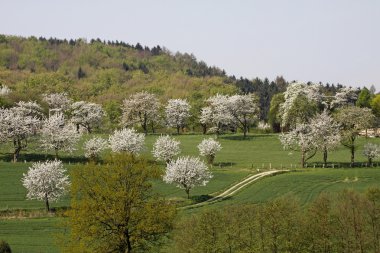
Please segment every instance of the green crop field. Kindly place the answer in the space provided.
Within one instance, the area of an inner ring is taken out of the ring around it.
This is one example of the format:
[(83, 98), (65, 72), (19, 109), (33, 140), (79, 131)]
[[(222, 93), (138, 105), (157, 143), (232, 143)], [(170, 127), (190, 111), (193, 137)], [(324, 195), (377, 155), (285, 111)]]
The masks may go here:
[[(358, 149), (356, 155), (358, 168), (336, 168), (348, 165), (350, 158), (350, 152), (342, 146), (329, 154), (330, 167), (334, 164), (334, 169), (330, 168), (320, 169), (308, 168), (275, 176), (264, 178), (243, 189), (229, 199), (208, 206), (180, 211), (179, 216), (209, 208), (217, 208), (238, 203), (250, 203), (263, 202), (285, 194), (291, 193), (297, 196), (304, 206), (321, 192), (336, 192), (348, 188), (363, 191), (370, 186), (380, 186), (380, 168), (365, 168), (366, 159), (362, 154), (363, 145), (367, 142), (380, 143), (380, 139), (371, 139), (359, 138), (358, 143)], [(281, 146), (277, 135), (252, 134), (245, 140), (239, 135), (224, 135), (219, 138), (223, 148), (217, 155), (212, 169), (213, 177), (207, 186), (194, 188), (191, 192), (192, 200), (186, 200), (186, 193), (173, 185), (168, 185), (159, 180), (153, 182), (154, 191), (172, 200), (179, 202), (183, 205), (198, 201), (205, 195), (210, 195), (221, 191), (250, 175), (271, 168), (294, 168), (298, 166), (300, 156), (298, 152), (283, 150)], [(38, 143), (32, 143), (27, 151), (22, 151), (19, 163), (11, 163), (11, 145), (2, 145), (0, 149), (0, 211), (20, 209), (30, 210), (43, 209), (44, 202), (26, 200), (26, 191), (20, 182), (21, 178), (33, 161), (52, 159), (52, 153), (45, 153), (38, 149)], [(57, 225), (60, 218), (50, 217), (48, 218), (14, 218), (0, 219), (0, 238), (9, 242), (15, 252), (55, 252), (59, 249), (55, 244), (55, 235), (59, 230)], [(197, 146), (203, 138), (213, 136), (193, 135), (182, 135), (174, 137), (181, 141), (182, 155), (198, 155)], [(89, 136), (84, 136), (76, 151), (72, 154), (62, 154), (61, 158), (69, 171), (86, 162), (81, 146)], [(144, 156), (151, 160), (153, 159), (151, 154), (152, 146), (158, 135), (148, 135), (146, 139), (146, 148)], [(52, 207), (64, 207), (69, 206), (70, 200), (68, 196), (56, 203), (52, 203)], [(322, 156), (319, 152), (309, 163), (309, 167), (314, 167), (315, 162), (321, 164)], [(164, 164), (158, 165), (164, 170)]]

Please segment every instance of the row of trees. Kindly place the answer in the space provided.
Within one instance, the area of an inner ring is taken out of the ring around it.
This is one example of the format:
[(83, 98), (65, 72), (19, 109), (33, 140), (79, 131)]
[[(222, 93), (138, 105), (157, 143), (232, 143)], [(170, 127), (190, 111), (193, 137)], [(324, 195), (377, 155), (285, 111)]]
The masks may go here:
[(318, 197), (307, 207), (303, 208), (297, 199), (291, 196), (286, 196), (261, 204), (240, 205), (209, 210), (182, 220), (174, 233), (174, 247), (172, 252), (222, 252), (234, 253), (251, 252), (270, 253), (283, 252), (312, 253), (322, 252), (326, 253), (345, 252), (380, 252), (380, 188), (371, 188), (364, 194), (351, 191), (344, 191), (336, 195), (330, 195), (323, 193)]

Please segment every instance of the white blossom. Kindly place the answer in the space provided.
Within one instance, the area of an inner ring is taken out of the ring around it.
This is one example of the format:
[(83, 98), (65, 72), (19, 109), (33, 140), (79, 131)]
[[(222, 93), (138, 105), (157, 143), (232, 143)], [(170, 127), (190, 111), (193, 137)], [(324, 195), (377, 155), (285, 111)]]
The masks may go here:
[(30, 116), (35, 117), (41, 119), (44, 117), (42, 108), (37, 102), (33, 101), (27, 101), (29, 102), (21, 101), (20, 101), (16, 103), (16, 105), (11, 109), (22, 115), (26, 116)]
[(180, 157), (177, 159), (172, 161), (167, 164), (166, 173), (162, 179), (167, 183), (172, 183), (176, 184), (178, 188), (184, 189), (189, 197), (190, 190), (196, 186), (205, 186), (212, 177), (211, 173), (208, 169), (205, 163), (201, 161), (198, 157), (191, 157), (187, 156), (185, 157)]
[(181, 153), (180, 146), (180, 142), (171, 137), (167, 135), (165, 136), (160, 136), (156, 141), (154, 144), (152, 153), (156, 160), (161, 161), (169, 162), (171, 160), (177, 155)]
[(84, 143), (85, 157), (88, 158), (93, 159), (97, 158), (100, 153), (104, 150), (108, 148), (108, 144), (107, 140), (97, 137), (95, 137), (90, 139)]
[(166, 119), (168, 126), (173, 127), (177, 129), (177, 133), (179, 134), (179, 130), (185, 126), (187, 120), (190, 116), (190, 111), (191, 107), (187, 101), (186, 99), (170, 99), (165, 109), (166, 117)]
[(312, 136), (314, 136), (315, 145), (317, 149), (322, 151), (324, 154), (324, 163), (327, 164), (327, 152), (334, 149), (339, 146), (341, 140), (340, 129), (340, 125), (329, 115), (326, 110), (320, 114), (316, 116), (311, 120), (310, 125), (312, 133)]
[(102, 119), (105, 115), (105, 113), (100, 104), (93, 103), (82, 101), (78, 101), (80, 102), (76, 102), (71, 105), (71, 122), (77, 125), (77, 126), (81, 125), (82, 126), (90, 133), (92, 128), (100, 125)]
[(271, 129), (271, 126), (267, 123), (263, 121), (260, 121), (258, 124), (257, 128), (261, 130), (267, 130)]
[(58, 160), (53, 160), (55, 161), (50, 161), (33, 163), (26, 174), (23, 174), (22, 182), (23, 186), (27, 189), (27, 199), (45, 200), (47, 210), (49, 211), (49, 201), (56, 201), (66, 192), (69, 185), (69, 179), (67, 175), (65, 175), (66, 171), (63, 166), (62, 162)]
[(160, 118), (159, 113), (160, 104), (158, 100), (155, 95), (144, 91), (132, 95), (127, 99), (123, 100), (123, 110), (122, 123), (127, 126), (132, 126), (139, 123), (144, 130), (146, 134), (148, 131), (148, 124), (157, 124)]
[(50, 115), (50, 111), (57, 112), (63, 112), (69, 109), (70, 105), (72, 101), (68, 96), (67, 93), (63, 92), (64, 93), (59, 93), (43, 94), (43, 99), (49, 106), (49, 113)]
[(235, 125), (240, 128), (243, 132), (245, 137), (249, 127), (258, 117), (259, 108), (258, 106), (256, 97), (252, 94), (248, 94), (246, 95), (235, 95), (228, 97), (228, 103), (227, 107)]
[(20, 112), (16, 110), (10, 109), (0, 109), (0, 141), (3, 142), (9, 141), (13, 143), (14, 147), (14, 154), (13, 161), (16, 162), (18, 157), (21, 150), (27, 147), (29, 137), (35, 134), (38, 129), (40, 125), (40, 120), (33, 116), (27, 116)]
[(211, 97), (207, 100), (208, 106), (202, 109), (200, 121), (202, 124), (206, 124), (210, 123), (212, 127), (209, 130), (209, 132), (215, 132), (218, 134), (220, 134), (225, 126), (231, 125), (233, 122), (233, 117), (229, 109), (229, 100), (228, 96), (224, 95), (217, 94), (216, 96)]
[(208, 138), (210, 139), (205, 139), (197, 146), (199, 150), (201, 156), (205, 156), (207, 159), (209, 164), (212, 164), (214, 160), (216, 153), (220, 151), (222, 148), (221, 144), (217, 141), (212, 138)]
[(0, 96), (5, 96), (11, 93), (11, 89), (7, 86), (5, 85), (1, 85), (0, 88)]
[(64, 117), (62, 113), (57, 113), (50, 116), (50, 118), (44, 120), (43, 125), (41, 131), (41, 147), (46, 150), (54, 150), (57, 158), (58, 152), (60, 150), (71, 152), (75, 150), (75, 147), (80, 138), (80, 133), (77, 133), (76, 128), (74, 124), (65, 122)]
[(367, 157), (370, 165), (372, 165), (372, 161), (380, 156), (380, 146), (376, 144), (370, 143), (368, 143), (364, 146), (363, 155)]
[(314, 135), (311, 126), (308, 124), (299, 124), (296, 128), (292, 130), (287, 133), (280, 135), (280, 140), (284, 148), (284, 149), (295, 150), (299, 150), (301, 153), (301, 167), (304, 167), (306, 161), (315, 155), (317, 148)]
[(129, 152), (133, 154), (139, 154), (144, 148), (144, 144), (145, 138), (144, 134), (139, 133), (134, 129), (129, 129), (125, 128), (121, 130), (115, 130), (113, 134), (109, 138), (109, 144), (113, 152)]
[(357, 93), (359, 89), (355, 89), (350, 87), (342, 87), (335, 95), (333, 100), (331, 104), (331, 107), (334, 108), (341, 107), (349, 105), (355, 105), (355, 103), (358, 97)]
[(314, 84), (310, 85), (305, 84), (296, 82), (289, 85), (284, 93), (284, 97), (285, 101), (281, 104), (280, 109), (281, 117), (281, 121), (282, 127), (290, 123), (290, 120), (295, 120), (290, 118), (290, 113), (293, 108), (294, 110), (295, 102), (299, 97), (304, 96), (310, 102), (321, 102), (322, 98), (322, 94), (320, 93), (320, 89), (319, 85)]

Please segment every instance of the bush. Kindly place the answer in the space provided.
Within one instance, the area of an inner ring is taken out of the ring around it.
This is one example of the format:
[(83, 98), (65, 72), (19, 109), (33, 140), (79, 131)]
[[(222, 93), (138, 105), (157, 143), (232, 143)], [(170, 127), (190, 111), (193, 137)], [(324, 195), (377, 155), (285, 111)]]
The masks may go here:
[(0, 253), (10, 253), (12, 252), (10, 247), (8, 243), (6, 241), (2, 240), (0, 240)]

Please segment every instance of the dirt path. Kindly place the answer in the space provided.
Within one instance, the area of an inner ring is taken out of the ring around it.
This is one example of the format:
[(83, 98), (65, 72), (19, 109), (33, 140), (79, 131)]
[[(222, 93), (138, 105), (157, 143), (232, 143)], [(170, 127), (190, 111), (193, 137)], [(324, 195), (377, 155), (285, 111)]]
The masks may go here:
[(183, 209), (200, 207), (204, 205), (213, 204), (213, 203), (221, 201), (229, 197), (230, 197), (242, 189), (246, 187), (252, 183), (264, 177), (271, 175), (279, 174), (284, 173), (290, 171), (288, 170), (272, 170), (253, 175), (247, 178), (232, 186), (223, 192), (214, 197), (211, 198), (203, 202), (183, 207)]

